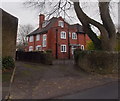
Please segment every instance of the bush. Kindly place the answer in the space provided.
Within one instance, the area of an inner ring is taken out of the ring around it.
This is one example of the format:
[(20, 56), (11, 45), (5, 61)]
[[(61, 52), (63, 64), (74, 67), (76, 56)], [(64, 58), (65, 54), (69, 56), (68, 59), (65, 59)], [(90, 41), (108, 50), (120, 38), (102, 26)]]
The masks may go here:
[(46, 50), (46, 53), (52, 53), (52, 50)]
[(120, 33), (117, 33), (116, 46), (115, 50), (118, 51), (120, 51)]
[(14, 59), (11, 57), (10, 56), (2, 58), (2, 68), (4, 69), (8, 69), (16, 67), (15, 66)]
[(86, 49), (89, 50), (95, 50), (95, 47), (92, 41), (91, 40), (87, 42)]

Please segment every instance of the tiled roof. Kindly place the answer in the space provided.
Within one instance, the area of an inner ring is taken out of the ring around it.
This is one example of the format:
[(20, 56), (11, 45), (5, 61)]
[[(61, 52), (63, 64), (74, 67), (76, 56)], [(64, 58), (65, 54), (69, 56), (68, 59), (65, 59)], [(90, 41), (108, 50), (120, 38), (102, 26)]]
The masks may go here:
[(55, 22), (57, 19), (58, 18), (54, 17), (49, 20), (49, 24), (47, 25), (45, 26), (47, 27), (41, 28), (43, 29), (38, 28), (32, 32), (28, 35), (26, 36), (29, 36), (39, 34), (46, 33), (51, 27)]
[(77, 33), (84, 33), (83, 26), (82, 26), (79, 24), (72, 24), (74, 25), (69, 25), (69, 29), (70, 27), (73, 28), (71, 27), (75, 28), (76, 26), (77, 30)]
[[(26, 36), (29, 36), (39, 34), (46, 33), (52, 26), (56, 21), (58, 18), (54, 17), (49, 20), (49, 24), (45, 27), (41, 29), (39, 28), (38, 28)], [(78, 31), (76, 32), (80, 33), (84, 33), (83, 28), (80, 24), (72, 24), (74, 25), (69, 25), (69, 28), (73, 28), (71, 27), (75, 28), (76, 27)]]

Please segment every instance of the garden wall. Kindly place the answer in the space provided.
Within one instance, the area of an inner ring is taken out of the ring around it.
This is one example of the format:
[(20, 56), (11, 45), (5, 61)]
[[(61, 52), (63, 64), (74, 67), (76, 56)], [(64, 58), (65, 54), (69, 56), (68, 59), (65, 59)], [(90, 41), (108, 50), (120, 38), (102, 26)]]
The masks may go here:
[(100, 51), (80, 51), (76, 50), (75, 53), (75, 63), (82, 69), (88, 72), (94, 72), (102, 74), (111, 73), (117, 73), (118, 71), (119, 64), (118, 64), (120, 61), (120, 53), (116, 52), (112, 52)]
[(38, 63), (48, 64), (52, 64), (52, 59), (53, 61), (52, 57), (52, 54), (49, 52), (44, 53), (46, 52), (25, 52), (17, 51), (16, 54), (16, 60), (21, 61), (33, 62)]

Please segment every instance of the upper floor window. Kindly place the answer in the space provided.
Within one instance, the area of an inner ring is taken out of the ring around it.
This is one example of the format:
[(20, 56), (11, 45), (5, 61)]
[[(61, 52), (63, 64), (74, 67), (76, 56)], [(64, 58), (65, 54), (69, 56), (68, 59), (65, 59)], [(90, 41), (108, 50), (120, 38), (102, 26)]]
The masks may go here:
[(72, 39), (77, 39), (77, 35), (74, 31), (72, 34)]
[(33, 38), (35, 37), (31, 36), (30, 35), (29, 42), (33, 42)]
[(29, 46), (29, 51), (33, 51), (33, 46)]
[(61, 52), (66, 52), (67, 48), (66, 50), (66, 45), (61, 45)]
[(40, 35), (38, 35), (40, 34), (36, 35), (36, 41), (39, 41), (40, 39)]
[(64, 22), (60, 20), (58, 23), (58, 26), (63, 27), (64, 27)]
[(43, 35), (43, 47), (46, 47), (47, 45), (47, 35), (45, 35), (47, 34)]
[(61, 31), (61, 39), (66, 39), (66, 32), (65, 31)]

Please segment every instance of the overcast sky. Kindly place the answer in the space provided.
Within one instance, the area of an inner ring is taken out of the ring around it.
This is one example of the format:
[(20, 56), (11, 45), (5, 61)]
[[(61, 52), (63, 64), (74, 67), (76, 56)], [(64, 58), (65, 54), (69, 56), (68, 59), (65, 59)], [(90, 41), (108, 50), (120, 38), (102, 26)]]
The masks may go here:
[[(22, 1), (26, 1), (24, 0), (9, 0), (9, 3), (8, 0), (2, 0), (2, 4), (0, 5), (2, 9), (13, 15), (19, 19), (19, 24), (30, 24), (34, 26), (36, 28), (38, 25), (38, 19), (39, 11), (38, 13), (37, 9), (27, 8), (23, 6)], [(99, 17), (97, 12), (98, 10), (96, 7), (95, 3), (93, 3), (89, 4), (93, 6), (84, 10), (90, 15), (88, 16), (90, 16), (95, 19), (99, 21), (100, 19), (100, 17)], [(117, 5), (113, 3), (114, 5), (114, 6), (111, 12), (112, 12), (112, 17), (114, 21), (114, 23), (116, 23), (117, 25), (118, 19), (118, 15), (117, 17), (118, 13), (118, 10)], [(69, 21), (68, 19), (65, 19), (70, 22), (69, 23), (73, 24), (74, 23), (80, 23), (75, 14), (73, 10), (71, 14), (72, 15), (76, 18), (72, 20), (74, 21)], [(118, 0), (113, 0), (116, 1), (120, 1)]]

